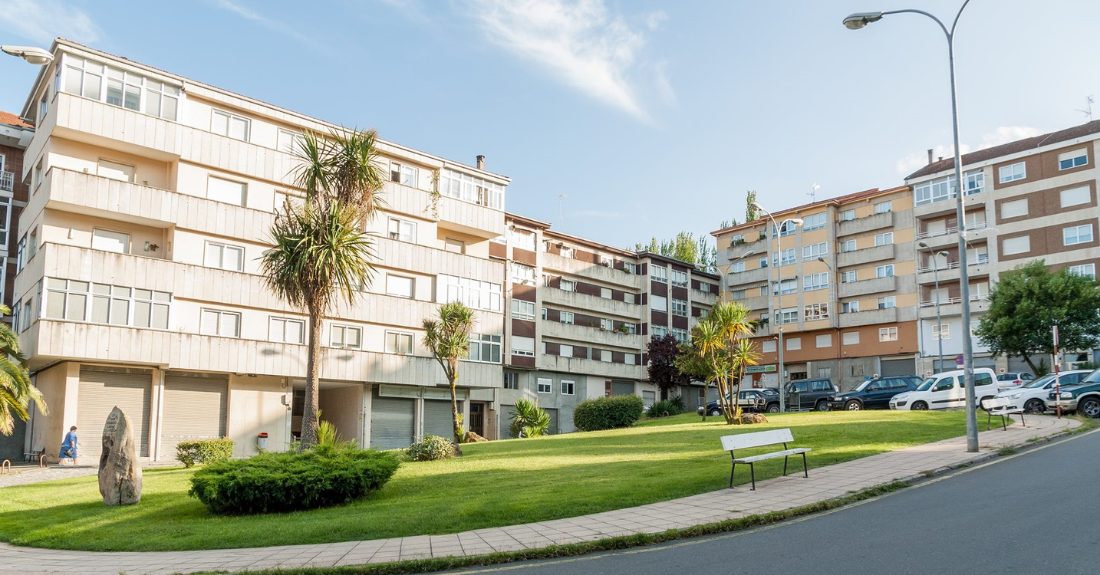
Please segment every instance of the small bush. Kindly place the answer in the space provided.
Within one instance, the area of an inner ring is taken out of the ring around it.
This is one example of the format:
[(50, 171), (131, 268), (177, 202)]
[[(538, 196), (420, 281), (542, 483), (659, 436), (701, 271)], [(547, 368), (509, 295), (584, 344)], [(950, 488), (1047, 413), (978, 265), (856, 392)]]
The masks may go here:
[(682, 407), (677, 403), (672, 400), (660, 400), (653, 404), (646, 413), (647, 417), (652, 418), (667, 416), (673, 416), (681, 414), (683, 411)]
[(197, 464), (207, 464), (230, 459), (233, 453), (234, 441), (226, 438), (210, 439), (186, 441), (178, 443), (176, 449), (176, 458), (187, 467), (191, 467)]
[(515, 411), (509, 427), (510, 437), (517, 438), (540, 437), (548, 433), (551, 420), (548, 413), (538, 406), (537, 402), (524, 399), (519, 399), (514, 406)]
[(574, 409), (573, 418), (575, 427), (583, 431), (592, 431), (633, 426), (642, 416), (644, 408), (643, 400), (634, 394), (621, 396), (605, 397), (582, 402)]
[(428, 434), (424, 436), (420, 441), (413, 444), (406, 449), (407, 455), (415, 461), (432, 461), (445, 459), (454, 455), (454, 448), (450, 439)]
[(189, 495), (197, 498), (215, 515), (237, 515), (297, 511), (348, 503), (382, 487), (400, 466), (396, 454), (350, 448), (338, 449), (321, 446), (301, 453), (264, 453), (248, 459), (215, 462), (197, 471), (192, 477)]
[(666, 401), (668, 401), (676, 406), (676, 407), (681, 413), (687, 410), (686, 404), (682, 396), (677, 395), (671, 397)]

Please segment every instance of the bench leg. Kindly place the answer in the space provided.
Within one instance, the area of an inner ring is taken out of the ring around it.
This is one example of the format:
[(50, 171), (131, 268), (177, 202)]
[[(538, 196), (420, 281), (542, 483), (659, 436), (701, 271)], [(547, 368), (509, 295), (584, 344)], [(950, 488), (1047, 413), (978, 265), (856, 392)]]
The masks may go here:
[(750, 463), (751, 485), (752, 485), (751, 490), (755, 490), (755, 483), (754, 468), (754, 464)]
[(736, 465), (736, 463), (733, 463), (731, 467), (731, 473), (730, 477), (729, 488), (732, 489), (733, 487), (734, 474)]
[(1021, 418), (1021, 425), (1022, 427), (1026, 427), (1026, 422), (1024, 418), (1024, 413), (1022, 409), (1019, 414)]
[(802, 452), (802, 456), (804, 464), (804, 477), (808, 479), (808, 469), (806, 461), (806, 454)]
[(785, 456), (784, 461), (783, 477), (787, 475), (787, 471), (788, 461), (789, 456)]
[(987, 411), (987, 432), (990, 428), (991, 424), (991, 413)]
[(1001, 415), (1002, 422), (1002, 426), (1004, 431), (1007, 431), (1006, 421), (1007, 417), (1005, 415)]

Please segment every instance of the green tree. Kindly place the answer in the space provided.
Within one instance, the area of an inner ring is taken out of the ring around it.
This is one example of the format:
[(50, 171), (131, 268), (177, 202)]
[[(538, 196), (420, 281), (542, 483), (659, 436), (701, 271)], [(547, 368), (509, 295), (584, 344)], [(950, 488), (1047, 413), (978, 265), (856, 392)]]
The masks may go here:
[(1039, 374), (1039, 367), (1031, 361), (1030, 355), (1049, 355), (1053, 353), (1052, 326), (1059, 325), (1060, 349), (1069, 351), (1091, 349), (1100, 345), (1100, 293), (1097, 282), (1091, 278), (1070, 273), (1067, 268), (1052, 273), (1041, 259), (1000, 275), (998, 283), (991, 289), (989, 311), (980, 320), (973, 334), (995, 355), (1022, 356), (1034, 372)]
[(685, 363), (684, 368), (696, 373), (703, 369), (707, 381), (714, 381), (718, 388), (720, 404), (728, 424), (741, 422), (741, 409), (736, 399), (739, 395), (741, 382), (747, 366), (755, 364), (759, 357), (755, 351), (754, 344), (749, 338), (752, 334), (752, 323), (747, 319), (749, 311), (747, 307), (737, 302), (720, 302), (713, 307), (693, 329), (692, 346), (700, 361)]
[[(27, 367), (27, 359), (22, 355), (17, 334), (7, 323), (0, 322), (0, 434), (10, 435), (14, 432), (15, 417), (25, 421), (29, 418), (28, 407), (33, 400), (41, 414), (48, 415), (48, 408), (39, 390), (31, 382)], [(11, 310), (6, 305), (0, 305), (0, 315), (11, 315)]]
[(375, 132), (332, 132), (327, 138), (312, 132), (307, 133), (295, 151), (300, 163), (295, 172), (295, 184), (306, 192), (306, 202), (298, 204), (288, 201), (278, 210), (271, 232), (275, 247), (263, 253), (261, 263), (267, 287), (290, 305), (307, 312), (309, 319), (307, 374), (302, 429), (301, 450), (315, 445), (318, 438), (318, 386), (322, 356), (323, 321), (339, 301), (351, 305), (362, 289), (370, 284), (373, 274), (373, 248), (362, 229), (375, 214), (381, 202), (381, 191), (384, 179), (375, 147)]
[(442, 304), (438, 311), (438, 319), (425, 319), (422, 324), (426, 332), (424, 343), (431, 351), (443, 369), (449, 384), (452, 406), (453, 429), (455, 453), (461, 455), (460, 443), (464, 435), (461, 418), (458, 411), (456, 386), (459, 374), (458, 369), (460, 359), (468, 357), (470, 349), (469, 338), (475, 322), (472, 311), (462, 303), (457, 301)]
[(548, 413), (538, 406), (538, 402), (525, 399), (518, 399), (514, 406), (514, 413), (511, 420), (509, 430), (512, 438), (521, 438), (539, 437), (548, 434), (551, 421)]
[(746, 196), (746, 202), (745, 221), (746, 223), (758, 220), (759, 218), (759, 214), (757, 209), (752, 205), (757, 202), (757, 192), (754, 190), (748, 190)]

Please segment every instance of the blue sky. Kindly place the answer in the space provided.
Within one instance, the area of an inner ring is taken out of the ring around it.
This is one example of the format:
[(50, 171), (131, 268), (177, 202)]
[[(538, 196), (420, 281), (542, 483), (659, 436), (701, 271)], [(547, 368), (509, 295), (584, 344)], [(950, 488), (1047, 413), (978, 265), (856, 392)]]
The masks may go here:
[[(951, 141), (945, 41), (933, 22), (915, 15), (891, 15), (861, 31), (849, 31), (839, 23), (849, 12), (913, 7), (951, 19), (962, 0), (918, 0), (878, 5), (879, 0), (659, 2), (643, 0), (421, 0), (325, 1), (197, 0), (185, 3), (71, 0), (5, 0), (0, 15), (0, 43), (48, 46), (52, 36), (64, 36), (119, 55), (344, 125), (377, 128), (384, 138), (465, 163), (485, 153), (489, 169), (513, 178), (506, 202), (509, 211), (550, 222), (563, 231), (618, 246), (687, 230), (705, 234), (732, 216), (743, 218), (745, 190), (756, 189), (766, 207), (777, 209), (805, 202), (815, 182), (818, 199), (902, 183), (903, 175), (923, 164), (927, 147), (949, 156)], [(964, 151), (1082, 123), (1086, 96), (1100, 93), (1094, 58), (1100, 51), (1100, 2), (1085, 0), (973, 0), (962, 17), (956, 45)], [(19, 112), (36, 70), (12, 58), (0, 58), (0, 109)]]

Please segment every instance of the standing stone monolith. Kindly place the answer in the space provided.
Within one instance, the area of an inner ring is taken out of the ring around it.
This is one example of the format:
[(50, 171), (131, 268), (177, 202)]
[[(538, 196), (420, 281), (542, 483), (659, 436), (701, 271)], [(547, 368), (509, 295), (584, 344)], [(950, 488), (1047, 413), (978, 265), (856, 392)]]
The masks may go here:
[(136, 450), (131, 422), (127, 415), (116, 405), (106, 420), (102, 437), (102, 450), (100, 458), (98, 480), (104, 504), (108, 506), (136, 504), (140, 502), (142, 486), (142, 470), (136, 458)]

